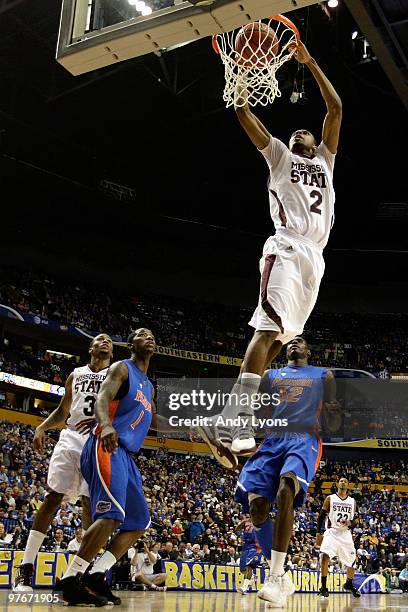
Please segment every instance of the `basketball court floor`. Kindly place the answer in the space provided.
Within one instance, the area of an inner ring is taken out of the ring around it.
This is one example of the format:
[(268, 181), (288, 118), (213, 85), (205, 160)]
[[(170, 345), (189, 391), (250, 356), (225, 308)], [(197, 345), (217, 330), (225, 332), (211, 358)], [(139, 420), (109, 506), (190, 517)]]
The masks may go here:
[[(201, 593), (197, 592), (190, 592), (170, 591), (166, 593), (134, 592), (119, 592), (122, 599), (122, 605), (117, 607), (109, 606), (110, 610), (135, 610), (144, 612), (259, 612), (269, 608), (253, 594), (242, 596), (236, 593), (210, 592)], [(288, 599), (285, 610), (289, 612), (346, 612), (372, 610), (379, 611), (386, 611), (390, 610), (408, 612), (408, 594), (398, 595), (384, 595), (380, 594), (364, 595), (358, 600), (347, 594), (333, 594), (327, 599), (319, 599), (316, 594), (304, 594), (296, 594)], [(25, 610), (29, 609), (38, 612), (50, 612), (62, 607), (58, 605), (50, 606), (37, 605), (33, 606), (13, 604), (2, 606), (2, 610)], [(67, 610), (75, 608), (65, 606), (61, 609)]]

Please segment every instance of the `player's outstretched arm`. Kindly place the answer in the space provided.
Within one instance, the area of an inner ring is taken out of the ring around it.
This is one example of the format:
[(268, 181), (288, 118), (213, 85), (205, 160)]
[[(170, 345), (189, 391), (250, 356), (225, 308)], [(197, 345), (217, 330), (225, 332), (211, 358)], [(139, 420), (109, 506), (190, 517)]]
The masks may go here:
[(245, 85), (241, 83), (237, 85), (237, 88), (235, 96), (235, 104), (234, 108), (240, 123), (254, 145), (261, 150), (267, 146), (270, 140), (270, 134), (262, 123), (251, 111), (247, 102), (247, 91)]
[(51, 429), (59, 426), (65, 423), (70, 411), (72, 399), (72, 389), (73, 373), (71, 373), (68, 378), (65, 385), (65, 393), (58, 406), (36, 429), (33, 441), (33, 446), (36, 451), (41, 452), (44, 450), (45, 432)]
[(117, 362), (111, 366), (98, 394), (95, 406), (95, 418), (101, 429), (100, 437), (103, 450), (112, 453), (118, 448), (118, 436), (116, 431), (113, 427), (109, 414), (109, 404), (115, 397), (123, 383), (128, 379), (128, 370), (123, 362)]
[(316, 542), (316, 546), (320, 546), (322, 542), (323, 537), (324, 525), (327, 515), (330, 510), (330, 499), (327, 495), (324, 502), (318, 518), (317, 525)]
[(322, 140), (331, 153), (336, 154), (338, 145), (340, 129), (342, 117), (342, 102), (334, 87), (318, 65), (315, 59), (309, 53), (303, 43), (300, 43), (295, 54), (296, 59), (301, 63), (306, 64), (313, 75), (319, 86), (323, 98), (326, 104), (327, 112), (325, 119), (324, 119)]

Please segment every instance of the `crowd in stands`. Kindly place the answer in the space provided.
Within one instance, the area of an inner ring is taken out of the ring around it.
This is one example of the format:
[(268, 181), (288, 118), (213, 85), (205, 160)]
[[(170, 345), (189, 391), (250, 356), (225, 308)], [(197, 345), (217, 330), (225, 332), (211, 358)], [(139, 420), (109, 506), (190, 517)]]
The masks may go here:
[[(95, 287), (52, 277), (48, 274), (3, 267), (1, 271), (0, 302), (22, 313), (27, 313), (58, 322), (67, 327), (71, 325), (95, 334), (102, 331), (125, 340), (132, 328), (142, 326), (153, 328), (159, 345), (175, 348), (242, 357), (252, 332), (247, 323), (253, 311), (246, 308), (232, 308), (211, 303), (195, 302), (167, 296), (143, 295), (124, 295), (114, 291), (105, 292)], [(365, 314), (313, 313), (306, 326), (305, 334), (313, 348), (313, 361), (315, 365), (364, 369), (386, 378), (390, 372), (408, 371), (408, 349), (405, 340), (408, 330), (408, 314)], [(25, 372), (34, 366), (25, 356)], [(18, 369), (22, 367), (18, 358), (11, 364)], [(48, 374), (47, 365), (42, 364), (42, 376)]]
[(61, 386), (65, 383), (66, 379), (73, 369), (79, 365), (77, 357), (68, 358), (63, 356), (54, 354), (44, 349), (37, 349), (27, 342), (22, 345), (11, 346), (8, 339), (6, 343), (0, 351), (0, 371), (6, 371), (7, 373), (20, 375), (28, 378), (42, 381)]
[[(161, 450), (149, 450), (143, 449), (137, 458), (152, 519), (152, 526), (146, 535), (146, 540), (157, 548), (158, 560), (163, 559), (231, 564), (238, 564), (242, 541), (235, 528), (242, 517), (239, 505), (232, 500), (237, 475), (223, 470), (214, 459), (204, 456), (188, 456)], [(381, 462), (376, 460), (355, 462), (325, 461), (316, 475), (305, 507), (296, 511), (294, 531), (287, 558), (287, 567), (316, 569), (318, 561), (318, 550), (315, 545), (316, 522), (327, 490), (321, 490), (324, 481), (335, 481), (344, 474), (353, 484), (351, 494), (356, 497), (359, 510), (354, 533), (357, 551), (357, 570), (370, 573), (394, 571), (395, 576), (406, 567), (408, 560), (408, 495), (397, 491), (395, 485), (408, 483), (408, 465), (405, 459)], [(24, 548), (33, 519), (44, 498), (46, 491), (46, 474), (55, 439), (48, 438), (44, 454), (40, 455), (32, 448), (33, 428), (18, 423), (0, 422), (0, 548)], [(51, 523), (42, 551), (75, 550), (81, 541), (81, 507), (64, 502)], [(331, 566), (332, 571), (340, 568), (335, 561)], [(391, 489), (385, 489), (384, 484), (392, 485)]]

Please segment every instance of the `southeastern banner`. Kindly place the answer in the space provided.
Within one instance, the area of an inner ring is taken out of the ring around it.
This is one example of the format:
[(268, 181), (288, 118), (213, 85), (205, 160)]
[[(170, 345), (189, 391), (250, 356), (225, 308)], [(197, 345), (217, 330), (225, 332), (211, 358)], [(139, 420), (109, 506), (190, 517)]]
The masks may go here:
[(328, 443), (328, 446), (357, 447), (355, 448), (387, 449), (400, 450), (408, 450), (408, 438), (400, 439), (372, 438), (374, 439), (367, 439), (357, 440), (345, 442), (336, 442)]
[[(194, 563), (162, 561), (163, 570), (166, 574), (166, 586), (173, 589), (207, 591), (234, 591), (243, 585), (244, 577), (238, 566), (213, 565), (202, 563)], [(320, 580), (320, 571), (292, 570), (290, 572), (297, 592), (318, 592)], [(375, 575), (356, 574), (353, 580), (354, 584), (364, 593), (373, 593), (382, 592), (385, 586), (381, 578)], [(346, 577), (345, 573), (336, 573), (328, 575), (327, 585), (330, 592), (345, 592), (342, 587)], [(261, 587), (268, 573), (263, 567), (259, 567), (254, 572), (257, 590)]]

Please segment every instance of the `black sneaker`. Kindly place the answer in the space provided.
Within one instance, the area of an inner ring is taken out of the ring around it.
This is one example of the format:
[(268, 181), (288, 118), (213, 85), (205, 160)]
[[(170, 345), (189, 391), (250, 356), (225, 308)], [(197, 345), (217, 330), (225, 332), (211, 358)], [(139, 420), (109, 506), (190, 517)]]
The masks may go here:
[(361, 597), (361, 594), (355, 586), (350, 582), (346, 581), (343, 586), (344, 590), (351, 593), (354, 597), (358, 598)]
[(13, 584), (13, 592), (18, 593), (33, 593), (32, 580), (34, 572), (34, 568), (33, 564), (26, 563), (19, 566), (18, 571)]
[(318, 595), (323, 597), (328, 598), (329, 596), (329, 592), (327, 588), (321, 587), (320, 588), (318, 592)]
[(115, 605), (121, 605), (121, 598), (114, 595), (111, 590), (108, 581), (107, 581), (105, 573), (101, 572), (97, 572), (95, 573), (85, 573), (82, 579), (82, 584), (91, 591), (97, 595), (107, 599), (109, 603), (113, 603)]
[(101, 607), (109, 603), (107, 598), (95, 594), (84, 585), (81, 583), (80, 574), (76, 576), (72, 576), (56, 581), (53, 591), (56, 592), (62, 592), (63, 601), (70, 605), (85, 604), (89, 606)]

